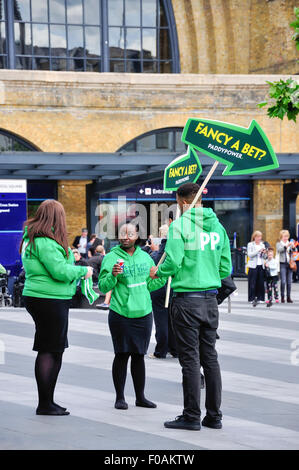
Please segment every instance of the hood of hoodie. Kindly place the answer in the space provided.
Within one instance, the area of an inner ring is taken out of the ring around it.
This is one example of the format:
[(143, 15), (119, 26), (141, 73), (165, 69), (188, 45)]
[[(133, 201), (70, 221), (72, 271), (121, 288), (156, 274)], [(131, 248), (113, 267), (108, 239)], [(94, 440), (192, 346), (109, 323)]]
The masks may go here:
[(189, 222), (193, 223), (204, 231), (207, 232), (211, 232), (216, 231), (219, 226), (219, 219), (211, 208), (197, 207), (185, 211), (182, 217), (182, 224)]

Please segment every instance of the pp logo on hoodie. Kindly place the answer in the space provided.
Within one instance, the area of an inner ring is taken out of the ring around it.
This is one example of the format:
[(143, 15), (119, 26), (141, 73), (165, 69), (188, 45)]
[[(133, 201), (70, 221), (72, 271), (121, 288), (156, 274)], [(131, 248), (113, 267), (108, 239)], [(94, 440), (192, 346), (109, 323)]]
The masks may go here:
[(200, 248), (201, 250), (205, 250), (206, 245), (209, 245), (210, 243), (210, 248), (213, 252), (214, 251), (216, 246), (219, 242), (220, 241), (220, 237), (218, 233), (216, 232), (212, 232), (208, 233), (204, 232), (200, 232), (199, 239), (200, 237)]
[(220, 249), (216, 246), (220, 243), (220, 235), (216, 232), (211, 232), (197, 231), (190, 234), (186, 242), (185, 249), (206, 251), (206, 249), (209, 251), (215, 251), (215, 249)]

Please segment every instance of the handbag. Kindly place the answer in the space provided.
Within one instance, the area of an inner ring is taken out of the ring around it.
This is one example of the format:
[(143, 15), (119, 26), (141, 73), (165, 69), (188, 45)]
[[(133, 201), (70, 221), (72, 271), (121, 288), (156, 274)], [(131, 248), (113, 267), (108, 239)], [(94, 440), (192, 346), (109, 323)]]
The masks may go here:
[(221, 286), (218, 290), (218, 294), (216, 296), (217, 301), (218, 305), (219, 305), (237, 289), (237, 287), (234, 282), (231, 276), (221, 280)]
[(289, 262), (289, 266), (290, 268), (293, 272), (297, 272), (297, 265), (295, 261), (291, 258)]

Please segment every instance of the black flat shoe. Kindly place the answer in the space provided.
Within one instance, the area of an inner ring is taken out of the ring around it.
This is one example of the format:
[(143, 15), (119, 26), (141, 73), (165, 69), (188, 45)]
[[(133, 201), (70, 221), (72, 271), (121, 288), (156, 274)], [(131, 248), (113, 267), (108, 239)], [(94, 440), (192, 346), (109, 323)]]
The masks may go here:
[(59, 409), (63, 409), (61, 410), (65, 411), (68, 409), (65, 407), (63, 407), (55, 403), (53, 403), (53, 406), (57, 407)]
[(62, 409), (52, 410), (42, 410), (36, 409), (36, 415), (40, 415), (55, 416), (66, 416), (70, 414), (71, 413)]
[(173, 429), (182, 429), (187, 430), (198, 431), (201, 429), (201, 425), (200, 421), (194, 421), (188, 420), (182, 415), (175, 417), (175, 420), (165, 422), (164, 425), (166, 428)]
[(202, 420), (202, 425), (206, 427), (208, 427), (214, 429), (220, 429), (222, 428), (222, 424), (220, 420), (212, 420), (207, 417), (207, 416)]
[(154, 403), (146, 399), (141, 401), (137, 400), (136, 400), (135, 404), (137, 407), (152, 408), (157, 408), (157, 405)]
[(123, 410), (127, 410), (128, 408), (128, 404), (124, 401), (126, 400), (116, 400), (115, 405), (114, 405), (116, 409)]

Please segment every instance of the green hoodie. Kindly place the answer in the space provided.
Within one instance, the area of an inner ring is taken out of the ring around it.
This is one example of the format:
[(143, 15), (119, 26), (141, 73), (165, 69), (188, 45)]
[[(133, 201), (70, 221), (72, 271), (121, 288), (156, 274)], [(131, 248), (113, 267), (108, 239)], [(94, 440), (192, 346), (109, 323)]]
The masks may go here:
[[(152, 306), (150, 292), (158, 289), (165, 285), (167, 279), (162, 277), (159, 279), (152, 280), (149, 276), (150, 268), (156, 265), (149, 255), (138, 246), (136, 246), (133, 255), (130, 255), (118, 245), (111, 250), (103, 259), (98, 282), (100, 291), (106, 293), (112, 290), (112, 295), (110, 305), (111, 309), (123, 316), (131, 318), (143, 317), (152, 311)], [(124, 272), (115, 277), (112, 273), (112, 267), (116, 264), (118, 259), (124, 259)]]
[(198, 207), (187, 211), (170, 225), (165, 251), (167, 256), (165, 260), (158, 269), (157, 276), (173, 276), (171, 287), (176, 291), (180, 292), (210, 290), (215, 289), (221, 286), (221, 280), (230, 275), (232, 270), (230, 247), (228, 236), (224, 228), (220, 223), (215, 213), (209, 208)]
[(71, 299), (76, 291), (77, 280), (86, 275), (88, 268), (85, 266), (74, 266), (74, 257), (72, 252), (69, 248), (69, 257), (67, 258), (64, 248), (54, 240), (47, 237), (35, 237), (34, 244), (29, 245), (29, 240), (26, 226), (23, 237), (22, 256), (22, 260), (26, 275), (23, 295), (28, 296), (42, 298)]

